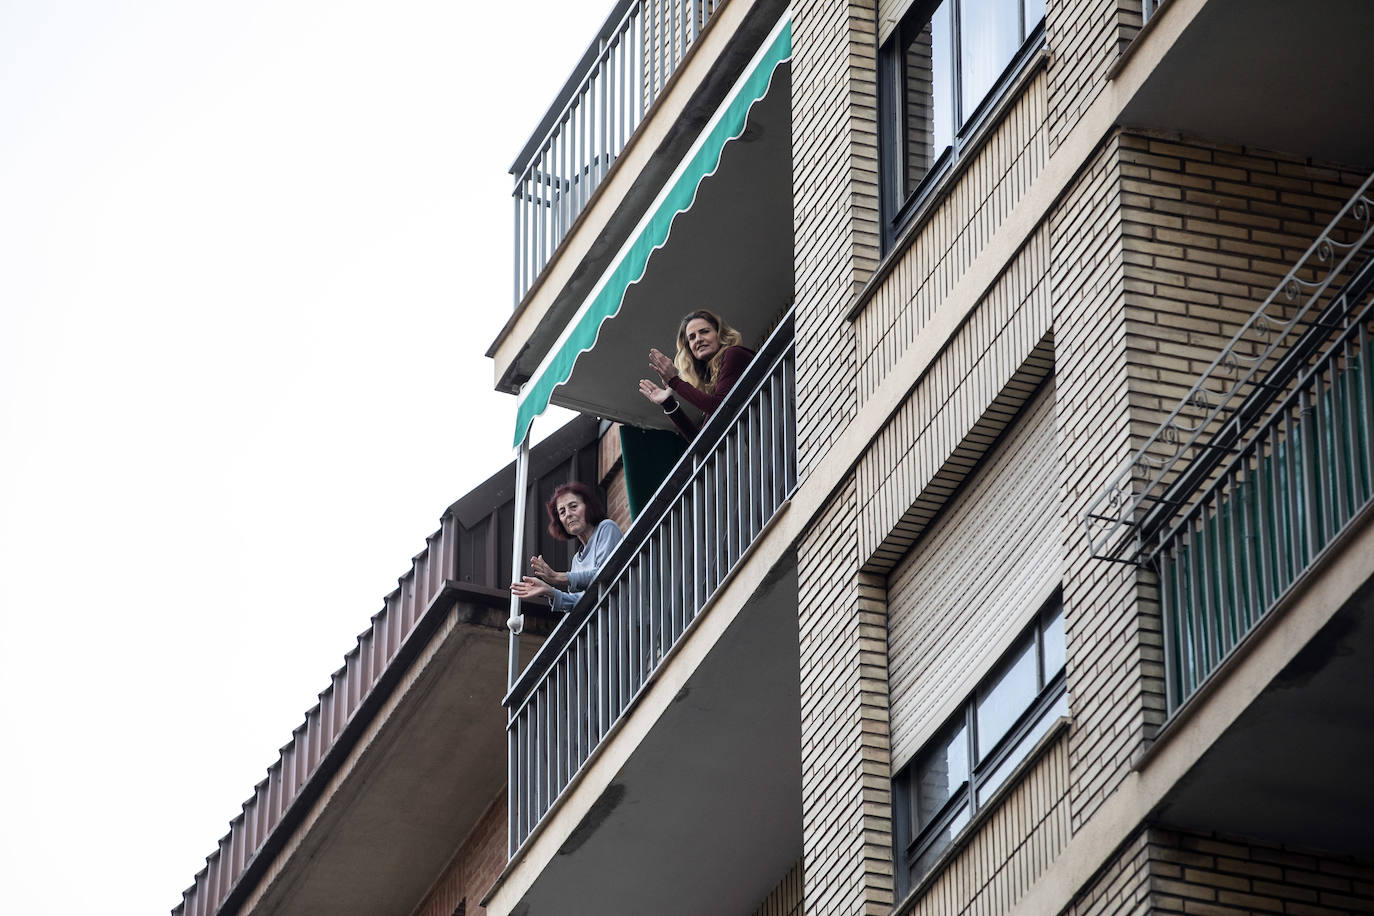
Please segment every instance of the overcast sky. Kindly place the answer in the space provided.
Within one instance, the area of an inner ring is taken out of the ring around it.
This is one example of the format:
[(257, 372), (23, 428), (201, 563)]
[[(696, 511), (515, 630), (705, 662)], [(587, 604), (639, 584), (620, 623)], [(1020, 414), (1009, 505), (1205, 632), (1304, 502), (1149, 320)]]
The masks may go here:
[(0, 0), (0, 712), (0, 772), (6, 788), (0, 831), (0, 914), (163, 914), (176, 904), (222, 833), (452, 501), (508, 461), (514, 399), (492, 393), (492, 365), (482, 355), (511, 309), (509, 165), (612, 5), (610, 0), (524, 0), (520, 3), (195, 0)]

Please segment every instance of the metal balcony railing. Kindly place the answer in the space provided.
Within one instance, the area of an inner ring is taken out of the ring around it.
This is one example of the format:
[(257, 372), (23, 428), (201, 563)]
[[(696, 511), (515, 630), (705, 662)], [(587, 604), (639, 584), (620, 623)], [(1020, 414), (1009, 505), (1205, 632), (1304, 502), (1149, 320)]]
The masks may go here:
[(583, 600), (548, 639), (507, 696), (509, 755), (509, 847), (513, 856), (621, 716), (632, 705), (709, 600), (741, 562), (749, 548), (796, 487), (795, 370), (790, 316), (772, 335), (739, 382), (640, 515)]
[(715, 12), (725, 4), (726, 0), (619, 0), (600, 33), (514, 165), (514, 299), (517, 304), (524, 298), (650, 109)]
[(1161, 577), (1168, 711), (1172, 715), (1347, 526), (1369, 506), (1374, 492), (1374, 454), (1370, 436), (1374, 425), (1374, 370), (1370, 365), (1370, 340), (1374, 325), (1374, 301), (1364, 288), (1365, 304), (1332, 339), (1265, 423), (1257, 429), (1187, 514), (1162, 537), (1154, 558)]
[(1176, 712), (1371, 502), (1374, 491), (1374, 375), (1369, 344), (1374, 327), (1374, 178), (1371, 174), (1340, 211), (1084, 517), (1095, 557), (1141, 564), (1160, 574), (1168, 714)]

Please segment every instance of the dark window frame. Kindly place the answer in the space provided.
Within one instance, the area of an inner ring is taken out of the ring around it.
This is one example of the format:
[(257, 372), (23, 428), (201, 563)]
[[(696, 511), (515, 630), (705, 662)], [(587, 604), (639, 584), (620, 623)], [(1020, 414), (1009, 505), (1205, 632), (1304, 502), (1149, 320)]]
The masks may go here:
[[(982, 129), (992, 112), (1044, 45), (1045, 23), (1043, 15), (1028, 31), (1025, 12), (1026, 0), (1018, 1), (1020, 46), (981, 100), (967, 113), (962, 112), (963, 76), (960, 0), (919, 0), (911, 5), (878, 51), (879, 204), (882, 251), (888, 253), (970, 150), (980, 143)], [(912, 36), (920, 33), (931, 20), (943, 1), (950, 3), (950, 104), (952, 108), (951, 141), (934, 159), (924, 177), (911, 190), (904, 190), (906, 163), (903, 139), (908, 133), (903, 113), (906, 106), (904, 50)]]
[[(980, 802), (979, 797), (992, 775), (996, 775), (1031, 735), (1047, 733), (1053, 720), (1047, 716), (1066, 696), (1066, 665), (1055, 672), (1046, 672), (1046, 633), (1048, 624), (1057, 614), (1063, 626), (1062, 592), (1056, 591), (959, 706), (956, 710), (893, 778), (893, 842), (898, 899), (906, 896), (931, 871), (947, 850), (956, 846), (967, 829), (985, 809), (995, 804), (1006, 786), (1010, 785), (1009, 773), (991, 789), (991, 795)], [(1033, 644), (1036, 662), (1036, 693), (1008, 728), (980, 758), (978, 745), (977, 714), (979, 701), (1024, 652), (1029, 641)], [(966, 763), (965, 778), (924, 826), (915, 824), (913, 800), (917, 792), (913, 782), (928, 751), (943, 746), (949, 732), (963, 726)], [(946, 843), (936, 853), (926, 869), (917, 874), (916, 867), (942, 840)], [(957, 829), (950, 829), (956, 820), (966, 813), (965, 823)], [(1020, 760), (1029, 758), (1029, 748)]]

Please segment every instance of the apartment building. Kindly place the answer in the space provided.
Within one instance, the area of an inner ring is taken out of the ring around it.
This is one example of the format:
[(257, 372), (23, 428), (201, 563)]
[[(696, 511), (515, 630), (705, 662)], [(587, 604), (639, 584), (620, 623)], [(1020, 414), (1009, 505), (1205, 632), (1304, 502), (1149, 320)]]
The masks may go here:
[[(517, 397), (515, 493), (536, 497), (540, 450), (528, 448), (528, 427), (550, 402), (603, 420), (595, 480), (626, 505), (626, 537), (576, 611), (509, 640), (503, 697), (505, 778), (484, 783), (488, 814), (427, 838), (432, 869), (366, 912), (853, 914), (1336, 913), (1374, 910), (1374, 800), (1365, 777), (1374, 737), (1374, 524), (1374, 379), (1366, 356), (1374, 323), (1374, 126), (1359, 102), (1374, 70), (1360, 43), (1374, 25), (1374, 6), (1357, 0), (621, 0), (515, 164), (514, 313), (491, 348), (498, 388)], [(668, 350), (681, 315), (703, 306), (724, 316), (758, 355), (693, 441), (675, 445), (662, 412), (635, 391), (650, 345)], [(306, 911), (236, 904), (233, 877), (189, 913)], [(260, 869), (301, 870), (269, 850)]]

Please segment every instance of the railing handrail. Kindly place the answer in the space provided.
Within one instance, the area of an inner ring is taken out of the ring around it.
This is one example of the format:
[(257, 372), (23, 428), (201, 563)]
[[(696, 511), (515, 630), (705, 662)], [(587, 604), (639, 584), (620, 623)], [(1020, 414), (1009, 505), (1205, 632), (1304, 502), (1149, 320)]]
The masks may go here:
[[(1177, 494), (1163, 484), (1178, 463), (1210, 431), (1214, 434), (1234, 421), (1240, 410), (1224, 416), (1229, 405), (1254, 383), (1255, 377), (1320, 301), (1334, 279), (1346, 270), (1355, 256), (1366, 250), (1374, 234), (1374, 201), (1367, 196), (1374, 182), (1372, 173), (1345, 203), (1299, 259), (1229, 341), (1184, 397), (1089, 507), (1083, 518), (1093, 557), (1138, 562), (1150, 534), (1166, 524), (1181, 506), (1165, 498)], [(1268, 310), (1282, 299), (1290, 304), (1305, 296), (1302, 306), (1287, 321), (1271, 317)], [(1335, 231), (1351, 216), (1364, 226), (1353, 242), (1335, 240)], [(1243, 344), (1265, 343), (1257, 357), (1241, 354), (1238, 349)], [(1190, 424), (1184, 422), (1191, 409), (1205, 410)], [(1225, 387), (1220, 397), (1210, 393), (1209, 383)], [(1173, 445), (1173, 453), (1161, 458), (1161, 446)], [(1320, 279), (1308, 281), (1302, 275), (1315, 270)], [(1159, 504), (1146, 515), (1141, 514), (1147, 504)], [(1104, 526), (1106, 530), (1100, 541), (1093, 533)], [(1137, 492), (1132, 489), (1139, 480), (1144, 482)], [(1242, 364), (1250, 367), (1241, 377)]]
[(606, 53), (608, 39), (620, 29), (625, 19), (631, 15), (631, 7), (645, 0), (617, 0), (611, 12), (569, 76), (553, 102), (509, 168), (509, 174), (522, 177), (536, 158), (535, 154), (548, 140), (556, 127), (590, 79), (595, 67)]
[(702, 459), (716, 448), (743, 408), (747, 406), (787, 353), (793, 342), (793, 310), (789, 309), (757, 353), (721, 405), (704, 424), (695, 438), (643, 508), (575, 607), (565, 615), (522, 672), (503, 699), (503, 706), (516, 710), (527, 700), (534, 686), (556, 660), (594, 608), (603, 586), (611, 584), (625, 569), (691, 480)]

